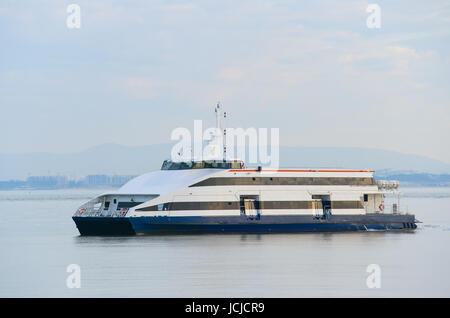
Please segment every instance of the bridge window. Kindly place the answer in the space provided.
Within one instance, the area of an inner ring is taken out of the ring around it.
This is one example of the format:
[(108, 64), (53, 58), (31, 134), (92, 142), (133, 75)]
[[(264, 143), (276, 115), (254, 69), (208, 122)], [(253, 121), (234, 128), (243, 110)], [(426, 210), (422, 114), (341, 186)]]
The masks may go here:
[(138, 205), (144, 202), (119, 202), (117, 206), (117, 210), (123, 209), (123, 208), (127, 209)]
[(178, 162), (174, 162), (170, 160), (165, 160), (162, 165), (161, 170), (175, 170), (198, 169), (239, 169), (243, 168), (243, 162), (238, 160), (232, 161), (222, 161), (218, 160), (204, 161), (196, 161)]

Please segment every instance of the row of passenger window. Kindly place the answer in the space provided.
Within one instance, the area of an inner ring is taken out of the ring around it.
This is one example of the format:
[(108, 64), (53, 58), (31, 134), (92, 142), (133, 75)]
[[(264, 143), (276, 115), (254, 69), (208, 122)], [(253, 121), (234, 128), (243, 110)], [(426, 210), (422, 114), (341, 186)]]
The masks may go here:
[[(116, 210), (120, 210), (125, 208), (128, 209), (143, 203), (144, 202), (139, 202), (130, 201), (126, 202), (118, 202), (117, 206)], [(106, 201), (104, 205), (104, 210), (109, 210), (110, 205), (110, 201)], [(117, 203), (116, 199), (113, 200), (114, 204), (116, 204)]]

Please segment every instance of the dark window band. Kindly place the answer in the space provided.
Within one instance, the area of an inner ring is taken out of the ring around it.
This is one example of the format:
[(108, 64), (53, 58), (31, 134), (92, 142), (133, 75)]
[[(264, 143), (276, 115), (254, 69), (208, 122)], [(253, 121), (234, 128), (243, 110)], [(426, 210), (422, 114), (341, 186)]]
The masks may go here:
[(215, 177), (213, 178), (209, 178), (192, 185), (189, 187), (208, 186), (228, 186), (251, 185), (337, 185), (360, 186), (368, 186), (376, 184), (373, 178), (349, 177)]
[[(168, 210), (240, 210), (240, 204), (237, 200), (232, 202), (176, 202), (168, 203)], [(259, 204), (261, 210), (282, 209), (313, 209), (313, 201), (260, 201)], [(359, 201), (331, 201), (331, 209), (362, 209), (364, 205)], [(157, 211), (157, 205), (138, 209), (136, 211)]]
[(117, 208), (118, 210), (123, 208), (127, 208), (127, 209), (143, 203), (144, 202), (119, 202)]

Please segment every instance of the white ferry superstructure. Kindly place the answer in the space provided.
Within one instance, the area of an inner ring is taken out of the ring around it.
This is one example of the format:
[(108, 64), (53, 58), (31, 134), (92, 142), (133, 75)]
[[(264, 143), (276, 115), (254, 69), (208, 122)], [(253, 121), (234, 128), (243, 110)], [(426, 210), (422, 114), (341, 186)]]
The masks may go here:
[(241, 160), (193, 160), (178, 162), (167, 160), (162, 163), (161, 170), (144, 174), (133, 179), (116, 191), (105, 193), (83, 204), (72, 216), (81, 235), (123, 235), (173, 233), (202, 233), (235, 232), (256, 233), (267, 232), (339, 231), (394, 230), (411, 230), (417, 228), (414, 214), (401, 213), (399, 203), (394, 203), (388, 213), (385, 204), (385, 194), (398, 194), (398, 181), (375, 181), (372, 170), (289, 168), (283, 169), (246, 168)]

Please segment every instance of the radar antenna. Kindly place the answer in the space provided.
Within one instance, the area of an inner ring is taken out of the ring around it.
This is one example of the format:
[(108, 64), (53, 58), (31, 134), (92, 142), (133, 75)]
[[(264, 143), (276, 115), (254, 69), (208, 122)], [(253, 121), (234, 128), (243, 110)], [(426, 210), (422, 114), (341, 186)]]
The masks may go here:
[[(223, 155), (223, 159), (225, 162), (226, 158), (226, 128), (221, 128), (222, 109), (222, 105), (221, 105), (220, 101), (218, 101), (215, 108), (216, 116), (216, 126), (218, 130), (222, 132)], [(223, 112), (223, 117), (224, 119), (227, 118), (227, 113), (225, 112)]]

